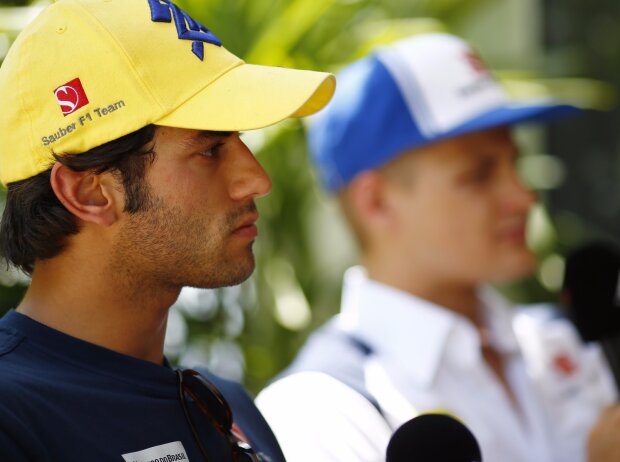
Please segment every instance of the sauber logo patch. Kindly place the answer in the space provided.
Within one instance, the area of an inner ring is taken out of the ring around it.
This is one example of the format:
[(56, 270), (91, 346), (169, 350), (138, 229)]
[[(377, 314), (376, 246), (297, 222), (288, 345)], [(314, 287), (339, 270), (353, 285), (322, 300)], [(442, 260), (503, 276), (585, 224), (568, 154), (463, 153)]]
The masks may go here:
[(54, 94), (59, 105), (65, 117), (83, 107), (89, 103), (89, 101), (79, 78), (77, 78), (69, 82), (68, 82), (54, 90)]
[(552, 361), (553, 366), (556, 370), (566, 377), (572, 376), (576, 372), (578, 367), (570, 356), (566, 354), (560, 353), (555, 356)]
[(465, 53), (465, 58), (468, 62), (472, 69), (476, 72), (480, 74), (484, 74), (489, 73), (483, 61), (480, 56), (471, 50), (470, 50)]

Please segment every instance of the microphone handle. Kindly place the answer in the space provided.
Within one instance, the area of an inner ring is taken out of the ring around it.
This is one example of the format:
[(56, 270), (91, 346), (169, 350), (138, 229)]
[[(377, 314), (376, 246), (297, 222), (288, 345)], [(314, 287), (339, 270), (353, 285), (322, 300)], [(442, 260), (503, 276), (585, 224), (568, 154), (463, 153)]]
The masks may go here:
[(613, 335), (615, 336), (605, 337), (599, 340), (615, 380), (617, 390), (620, 392), (620, 335)]

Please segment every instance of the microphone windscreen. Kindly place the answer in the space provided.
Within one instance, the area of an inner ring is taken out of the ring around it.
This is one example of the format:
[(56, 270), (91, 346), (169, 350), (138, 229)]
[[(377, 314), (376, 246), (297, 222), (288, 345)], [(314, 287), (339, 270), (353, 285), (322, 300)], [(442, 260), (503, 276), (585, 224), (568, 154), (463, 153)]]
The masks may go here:
[(562, 297), (570, 316), (584, 341), (594, 341), (620, 333), (620, 311), (618, 307), (618, 285), (620, 273), (620, 253), (613, 245), (601, 242), (597, 242), (588, 244), (569, 254), (566, 260)]
[(450, 416), (443, 414), (423, 414), (408, 421), (398, 428), (391, 438), (387, 448), (386, 462), (481, 462), (482, 458), (479, 446), (473, 434), (466, 426)]

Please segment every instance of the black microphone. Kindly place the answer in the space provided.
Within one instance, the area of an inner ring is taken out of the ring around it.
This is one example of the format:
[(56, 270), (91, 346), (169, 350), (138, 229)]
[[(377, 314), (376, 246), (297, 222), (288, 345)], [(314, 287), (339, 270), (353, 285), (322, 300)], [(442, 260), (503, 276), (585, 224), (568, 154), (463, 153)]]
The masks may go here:
[(398, 428), (392, 436), (388, 444), (386, 462), (481, 462), (482, 458), (479, 446), (474, 436), (468, 428), (457, 420), (445, 414), (423, 414), (408, 421)]
[(620, 263), (620, 251), (611, 243), (595, 242), (586, 245), (569, 254), (566, 261), (562, 295), (562, 301), (569, 315), (583, 340), (587, 342), (596, 341), (600, 343), (615, 379), (618, 391), (620, 388)]

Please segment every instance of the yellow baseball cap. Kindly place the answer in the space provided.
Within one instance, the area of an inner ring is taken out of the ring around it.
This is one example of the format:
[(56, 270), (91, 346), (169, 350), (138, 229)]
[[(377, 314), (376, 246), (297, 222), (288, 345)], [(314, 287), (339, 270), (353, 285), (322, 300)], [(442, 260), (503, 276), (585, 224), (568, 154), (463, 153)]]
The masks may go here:
[(20, 35), (10, 50), (0, 70), (0, 181), (5, 184), (28, 178), (48, 169), (55, 161), (53, 155), (82, 153), (151, 124), (201, 130), (236, 131), (265, 127), (289, 117), (302, 117), (320, 110), (333, 96), (336, 80), (331, 74), (248, 64), (226, 50), (214, 34), (168, 0), (59, 0), (44, 10)]

